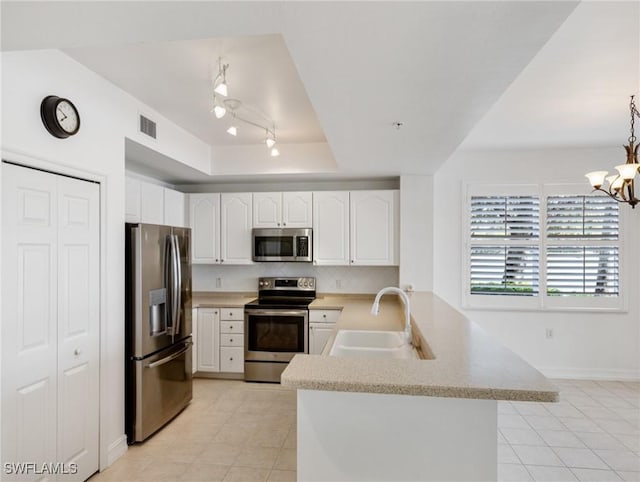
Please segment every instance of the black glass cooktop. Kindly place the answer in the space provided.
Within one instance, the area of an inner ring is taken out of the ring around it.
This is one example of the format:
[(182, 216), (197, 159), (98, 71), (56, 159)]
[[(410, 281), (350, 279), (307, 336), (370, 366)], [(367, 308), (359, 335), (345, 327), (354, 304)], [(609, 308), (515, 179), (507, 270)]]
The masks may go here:
[(258, 298), (246, 304), (244, 308), (249, 309), (267, 308), (274, 309), (290, 309), (294, 308), (303, 309), (307, 309), (309, 304), (315, 299), (312, 297), (298, 297), (294, 298), (284, 297), (270, 297), (268, 298)]

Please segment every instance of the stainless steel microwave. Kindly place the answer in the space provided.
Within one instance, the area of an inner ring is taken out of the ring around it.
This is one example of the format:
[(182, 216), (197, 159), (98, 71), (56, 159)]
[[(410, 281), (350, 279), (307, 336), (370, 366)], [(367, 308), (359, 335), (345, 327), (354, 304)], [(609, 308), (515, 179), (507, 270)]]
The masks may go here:
[(252, 234), (253, 260), (260, 262), (279, 261), (312, 262), (312, 228), (272, 228), (254, 228)]

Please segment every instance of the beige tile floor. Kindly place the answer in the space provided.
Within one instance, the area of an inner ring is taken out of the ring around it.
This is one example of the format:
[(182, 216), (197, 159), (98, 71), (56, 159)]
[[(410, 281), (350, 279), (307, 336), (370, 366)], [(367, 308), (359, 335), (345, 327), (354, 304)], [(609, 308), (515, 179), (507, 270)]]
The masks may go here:
[(191, 404), (167, 426), (143, 443), (130, 446), (128, 452), (111, 467), (105, 471), (92, 477), (90, 482), (117, 481), (229, 481), (296, 481), (296, 392), (274, 384), (260, 384), (221, 380), (194, 379), (194, 398)]
[[(194, 383), (194, 400), (174, 421), (143, 444), (131, 446), (128, 452), (109, 469), (91, 478), (91, 482), (160, 480), (179, 481), (292, 481), (296, 479), (296, 407), (295, 392), (274, 384), (258, 384), (235, 381), (196, 379)], [(498, 402), (498, 480), (502, 482), (519, 481), (559, 482), (580, 481), (640, 481), (640, 382), (555, 380), (561, 391), (561, 401), (555, 404), (523, 402)]]

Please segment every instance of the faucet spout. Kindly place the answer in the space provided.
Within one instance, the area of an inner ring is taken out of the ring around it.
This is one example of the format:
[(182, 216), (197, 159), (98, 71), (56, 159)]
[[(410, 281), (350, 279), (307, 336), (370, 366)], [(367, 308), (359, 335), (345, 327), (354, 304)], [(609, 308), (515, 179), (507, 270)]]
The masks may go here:
[(404, 305), (405, 319), (405, 328), (404, 333), (406, 342), (411, 345), (412, 339), (410, 319), (410, 303), (409, 298), (405, 292), (399, 288), (395, 287), (384, 287), (377, 294), (371, 308), (371, 313), (377, 316), (379, 309), (379, 303), (382, 296), (387, 293), (396, 293), (402, 300)]

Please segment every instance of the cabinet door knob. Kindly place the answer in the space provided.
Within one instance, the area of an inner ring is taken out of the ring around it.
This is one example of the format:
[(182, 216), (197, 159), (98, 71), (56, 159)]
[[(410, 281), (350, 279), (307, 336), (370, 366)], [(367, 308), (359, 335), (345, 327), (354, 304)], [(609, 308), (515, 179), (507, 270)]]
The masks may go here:
[(322, 315), (324, 319), (325, 318), (328, 316), (325, 314)]
[(229, 360), (232, 361), (233, 361), (233, 357), (230, 357)]
[(233, 341), (233, 339), (230, 339), (231, 344)]
[(283, 226), (286, 226), (286, 223), (283, 223)]
[(78, 348), (77, 347), (74, 351), (74, 355), (77, 356), (79, 356), (81, 354), (81, 350)]

